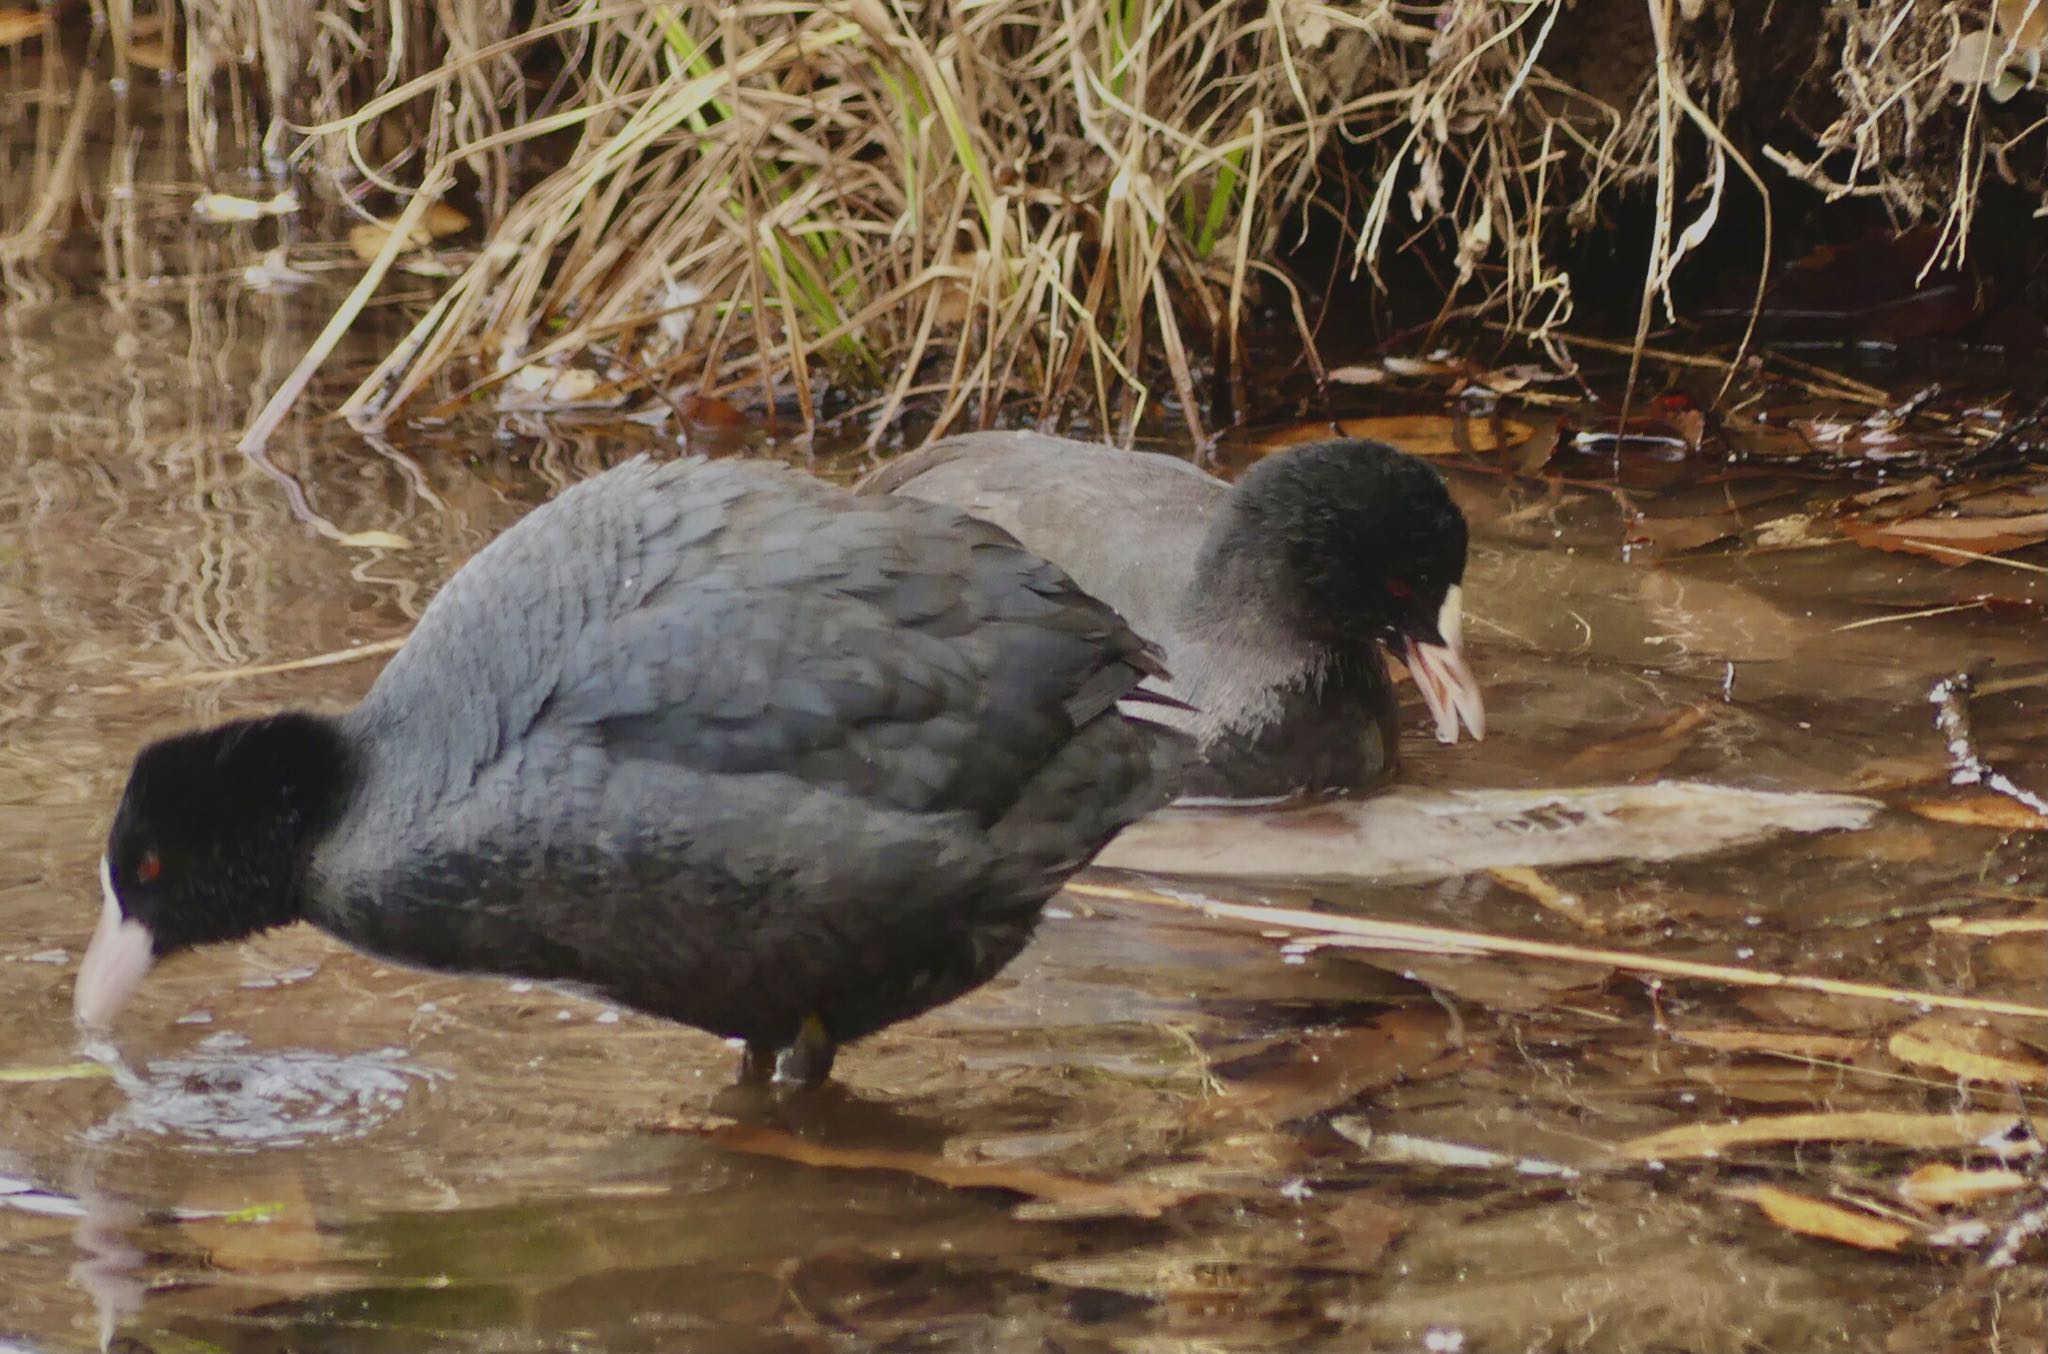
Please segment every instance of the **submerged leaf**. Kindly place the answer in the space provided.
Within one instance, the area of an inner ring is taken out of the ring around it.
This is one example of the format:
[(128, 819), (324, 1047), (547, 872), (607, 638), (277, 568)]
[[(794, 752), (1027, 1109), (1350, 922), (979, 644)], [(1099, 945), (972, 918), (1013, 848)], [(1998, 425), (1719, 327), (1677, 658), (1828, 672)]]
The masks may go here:
[(1896, 1221), (1769, 1185), (1757, 1185), (1729, 1190), (1727, 1195), (1756, 1204), (1771, 1221), (1791, 1232), (1877, 1251), (1895, 1251), (1916, 1235), (1914, 1229)]
[(2027, 1086), (2048, 1085), (2048, 1065), (2019, 1043), (1991, 1029), (1940, 1018), (1927, 1018), (1893, 1034), (1887, 1046), (1892, 1056), (1910, 1065), (1937, 1070), (1967, 1081), (2001, 1083), (2014, 1082)]
[(2048, 829), (2048, 818), (2006, 796), (1990, 792), (1979, 792), (1960, 798), (1910, 801), (1901, 806), (1916, 815), (1938, 822), (1993, 828), (2006, 831), (2037, 831)]
[(1978, 1169), (1962, 1168), (1943, 1163), (1929, 1163), (1900, 1180), (1898, 1194), (1909, 1202), (1923, 1206), (1938, 1207), (1974, 1202), (1981, 1199), (2013, 1193), (2028, 1187), (2030, 1180), (2026, 1174), (2003, 1167)]
[(360, 548), (409, 549), (412, 543), (405, 537), (396, 533), (379, 529), (371, 529), (344, 534), (336, 539), (339, 544)]
[(1735, 1148), (1806, 1142), (1842, 1141), (1879, 1144), (1922, 1150), (1949, 1149), (1974, 1146), (1981, 1140), (2009, 1130), (2016, 1120), (2011, 1113), (1989, 1112), (1923, 1113), (1871, 1110), (1865, 1111), (1802, 1113), (1682, 1125), (1618, 1143), (1618, 1153), (1634, 1160), (1673, 1160), (1717, 1157)]
[(684, 1120), (671, 1126), (678, 1131), (694, 1134), (725, 1150), (770, 1157), (818, 1168), (894, 1172), (911, 1175), (956, 1189), (988, 1189), (1023, 1195), (1061, 1207), (1061, 1216), (1117, 1216), (1156, 1217), (1189, 1197), (1189, 1192), (1147, 1183), (1100, 1182), (1024, 1165), (960, 1162), (909, 1150), (840, 1147), (805, 1139), (776, 1128), (725, 1121), (702, 1123)]
[(1860, 545), (1886, 551), (1918, 554), (1953, 563), (1973, 555), (2000, 554), (2048, 542), (2048, 511), (2014, 516), (1930, 518), (1877, 522), (1844, 517), (1841, 524), (1844, 534)]

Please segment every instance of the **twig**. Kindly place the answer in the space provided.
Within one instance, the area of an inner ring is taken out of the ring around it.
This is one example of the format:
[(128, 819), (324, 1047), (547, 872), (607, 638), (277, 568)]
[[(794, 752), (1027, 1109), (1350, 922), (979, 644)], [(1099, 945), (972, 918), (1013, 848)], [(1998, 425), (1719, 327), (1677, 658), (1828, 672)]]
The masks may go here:
[(1960, 672), (1935, 682), (1927, 698), (1936, 708), (1935, 725), (1945, 741), (1951, 764), (1950, 780), (1953, 785), (1980, 785), (2016, 801), (2036, 814), (2048, 816), (2048, 801), (2019, 785), (1985, 761), (1975, 747), (1969, 703), (1974, 683), (1969, 674)]
[[(297, 364), (239, 440), (236, 448), (276, 480), (282, 473), (263, 456), (269, 439), (288, 414), (316, 371), (347, 331), (397, 258), (412, 245), (414, 232), (429, 206), (436, 202), (453, 182), (452, 173), (444, 164), (417, 191), (357, 283)], [(294, 495), (294, 512), (305, 508), (302, 495)]]
[(407, 637), (401, 636), (354, 647), (277, 663), (187, 673), (128, 684), (118, 684), (88, 688), (88, 695), (125, 695), (210, 685), (267, 675), (338, 665), (395, 652), (403, 646)]
[(1488, 933), (1203, 898), (1184, 899), (1148, 890), (1070, 882), (1066, 889), (1082, 895), (1197, 912), (1258, 927), (1306, 934), (1314, 945), (1453, 955), (1502, 954), (1569, 962), (1746, 987), (1802, 991), (1909, 1006), (2048, 1020), (2048, 1007), (1727, 965), (1702, 963), (1613, 950), (1537, 941)]

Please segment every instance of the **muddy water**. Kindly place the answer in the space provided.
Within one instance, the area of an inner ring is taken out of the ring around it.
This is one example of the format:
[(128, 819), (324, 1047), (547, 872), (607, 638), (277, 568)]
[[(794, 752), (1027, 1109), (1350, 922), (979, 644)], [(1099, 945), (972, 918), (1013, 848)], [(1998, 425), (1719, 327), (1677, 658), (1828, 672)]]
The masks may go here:
[[(68, 1017), (70, 976), (96, 907), (92, 864), (129, 756), (142, 740), (189, 724), (290, 704), (338, 707), (362, 692), (380, 661), (347, 654), (403, 634), (439, 580), (530, 504), (625, 453), (625, 432), (519, 421), (411, 444), (405, 462), (319, 421), (288, 424), (275, 453), (338, 529), (396, 533), (405, 547), (347, 547), (295, 520), (276, 484), (232, 452), (233, 438), (318, 327), (335, 291), (261, 296), (234, 281), (260, 239), (161, 223), (143, 234), (146, 284), (105, 289), (68, 270), (15, 269), (0, 314), (0, 1010), (0, 1350), (610, 1350), (1817, 1349), (2036, 1347), (2044, 1313), (2026, 1268), (1998, 1277), (1925, 1249), (1878, 1255), (1771, 1224), (1741, 1193), (1758, 1182), (1883, 1202), (1904, 1170), (1936, 1158), (1852, 1141), (1644, 1165), (1613, 1149), (1654, 1130), (1785, 1111), (1998, 1109), (2011, 1097), (1890, 1056), (1887, 1036), (1921, 1014), (1863, 1002), (1630, 978), (1593, 965), (1290, 951), (1258, 931), (1093, 895), (1062, 898), (1027, 956), (981, 993), (847, 1052), (835, 1093), (779, 1106), (734, 1101), (731, 1053), (712, 1039), (527, 986), (424, 977), (361, 958), (301, 928), (167, 966), (123, 1020), (116, 1063), (85, 1061)], [(1871, 790), (1898, 806), (1946, 793), (1925, 690), (1964, 665), (2023, 679), (1977, 706), (1984, 750), (2019, 770), (2044, 762), (2036, 579), (1989, 563), (1952, 569), (1837, 542), (1629, 555), (1608, 463), (1586, 457), (1519, 480), (1482, 464), (1449, 468), (1476, 529), (1472, 633), (1496, 731), (1480, 748), (1408, 741), (1417, 783), (1540, 787), (1673, 776), (1785, 790)], [(1373, 915), (2024, 1000), (2044, 995), (2040, 937), (1954, 937), (1929, 920), (2028, 912), (2043, 864), (2031, 834), (1935, 821), (1894, 808), (1865, 833), (1763, 844), (1660, 866), (1616, 863), (1547, 872), (1581, 907), (1568, 921), (1497, 878), (1314, 891), (1320, 904)], [(1648, 467), (1629, 491), (1665, 519), (1743, 508), (1751, 522), (1791, 515), (1839, 485)], [(365, 324), (333, 366), (356, 371), (396, 334), (403, 310)], [(1688, 1035), (1783, 1035), (1796, 1057), (1689, 1041)], [(1847, 628), (1988, 593), (2002, 607)], [(1506, 1154), (1486, 1163), (1414, 1156), (1417, 1139)], [(1236, 884), (1232, 895), (1303, 903), (1302, 890)], [(748, 449), (807, 459), (761, 435)], [(2048, 1027), (2006, 1023), (2022, 1047)], [(328, 666), (251, 671), (325, 654)]]

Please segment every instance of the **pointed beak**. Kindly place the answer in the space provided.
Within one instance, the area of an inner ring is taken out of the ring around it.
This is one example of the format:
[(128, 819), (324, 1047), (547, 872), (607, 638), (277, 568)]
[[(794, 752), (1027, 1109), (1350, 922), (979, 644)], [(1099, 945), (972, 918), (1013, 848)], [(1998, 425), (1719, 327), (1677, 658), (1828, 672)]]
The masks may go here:
[(1485, 714), (1482, 693), (1464, 658), (1462, 639), (1462, 587), (1453, 586), (1448, 591), (1437, 621), (1443, 644), (1424, 643), (1411, 638), (1406, 645), (1405, 660), (1435, 721), (1437, 741), (1448, 744), (1458, 741), (1461, 723), (1475, 741), (1485, 738)]
[(81, 963), (74, 989), (74, 1014), (78, 1023), (90, 1029), (104, 1029), (138, 988), (154, 962), (153, 936), (145, 924), (125, 917), (113, 887), (109, 863), (103, 858), (100, 871), (104, 902), (97, 926)]

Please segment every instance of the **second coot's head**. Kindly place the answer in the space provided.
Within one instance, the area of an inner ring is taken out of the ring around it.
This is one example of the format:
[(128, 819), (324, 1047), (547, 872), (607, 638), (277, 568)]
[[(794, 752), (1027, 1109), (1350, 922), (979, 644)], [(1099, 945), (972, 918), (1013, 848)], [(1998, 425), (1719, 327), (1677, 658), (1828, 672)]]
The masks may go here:
[(1235, 564), (1252, 564), (1257, 585), (1217, 586), (1213, 595), (1240, 605), (1276, 606), (1303, 640), (1337, 653), (1376, 643), (1403, 655), (1435, 721), (1439, 741), (1456, 742), (1462, 725), (1476, 740), (1485, 734), (1483, 698), (1462, 652), (1462, 588), (1468, 541), (1466, 521), (1437, 473), (1424, 462), (1381, 442), (1346, 439), (1299, 446), (1261, 460), (1239, 480), (1223, 521), (1207, 539), (1196, 587)]

